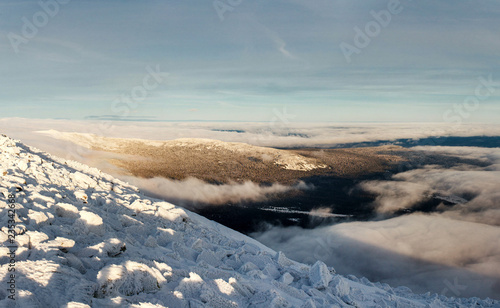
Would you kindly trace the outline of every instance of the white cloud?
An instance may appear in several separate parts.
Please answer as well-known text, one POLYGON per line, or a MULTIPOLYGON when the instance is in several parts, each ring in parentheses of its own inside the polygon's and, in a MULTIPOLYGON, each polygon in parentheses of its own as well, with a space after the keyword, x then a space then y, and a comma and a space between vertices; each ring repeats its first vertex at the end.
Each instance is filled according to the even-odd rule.
MULTIPOLYGON (((402 285, 410 287, 415 292, 443 292, 447 287, 446 281, 454 282, 456 278, 460 285, 466 286, 466 290, 460 290, 460 297, 474 296, 499 298, 500 291, 500 229, 489 225, 460 221, 437 215, 412 214, 382 221, 344 223, 326 227, 322 227, 311 230, 298 228, 273 228, 265 232, 253 235, 256 239, 274 249, 282 251, 288 256, 298 261, 313 263, 318 259, 333 267, 341 274, 352 274, 366 277, 373 281, 381 281, 396 286, 402 285)), ((458 296, 448 290, 447 296, 458 296)))
POLYGON ((229 202, 235 203, 253 201, 264 201, 276 194, 297 190, 311 189, 313 187, 302 182, 295 185, 289 186, 278 184, 274 184, 270 186, 264 186, 248 181, 241 183, 234 183, 219 185, 209 184, 195 178, 189 178, 185 180, 179 181, 156 177, 151 179, 142 179, 135 177, 127 177, 122 176, 121 179, 125 180, 151 195, 189 208, 194 208, 209 205, 224 205, 229 202))
POLYGON ((382 213, 393 213, 401 209, 410 208, 424 199, 429 197, 429 193, 430 189, 427 185, 423 185, 419 183, 415 183, 399 181, 398 182, 390 181, 370 181, 358 185, 364 190, 376 195, 377 196, 375 202, 377 212, 382 213))
MULTIPOLYGON (((327 147, 347 143, 371 142, 381 140, 414 139, 442 136, 500 136, 500 125, 465 124, 451 128, 447 123, 411 123, 407 124, 397 123, 385 124, 363 123, 345 123, 341 124, 323 123, 283 123, 279 121, 258 123, 228 123, 184 122, 180 123, 164 122, 79 121, 59 120, 42 120, 13 118, 0 120, 0 129, 12 136, 18 138, 31 136, 29 141, 37 142, 40 137, 30 133, 34 131, 54 129, 65 132, 91 133, 111 137, 169 140, 188 137, 193 138, 204 138, 235 142, 242 142, 261 146, 284 147, 293 147, 308 146, 327 147)), ((47 140, 38 143, 47 144, 47 140)))
POLYGON ((374 205, 379 213, 389 215, 403 208, 408 208, 435 195, 462 197, 466 202, 452 206, 441 204, 437 212, 430 214, 417 213, 379 221, 345 223, 309 230, 297 228, 273 228, 254 235, 260 241, 274 249, 281 250, 298 261, 311 262, 320 259, 337 269, 339 273, 365 276, 375 281, 383 281, 395 286, 402 285, 408 286, 418 292, 443 292, 450 296, 475 296, 499 298, 500 294, 500 182, 500 149, 439 147, 419 147, 415 149, 472 159, 480 159, 492 164, 486 167, 461 165, 446 169, 438 166, 428 166, 396 174, 391 181, 369 181, 361 183, 360 187, 377 195, 374 205), (449 287, 456 281, 465 287, 457 294, 453 294, 449 287))

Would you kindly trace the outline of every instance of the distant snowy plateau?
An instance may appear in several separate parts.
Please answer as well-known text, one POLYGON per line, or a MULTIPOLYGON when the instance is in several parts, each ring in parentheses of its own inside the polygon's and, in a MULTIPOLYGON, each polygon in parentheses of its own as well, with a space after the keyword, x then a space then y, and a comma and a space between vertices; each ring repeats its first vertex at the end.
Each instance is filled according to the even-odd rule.
POLYGON ((337 275, 334 269, 319 261, 311 266, 295 262, 248 237, 172 204, 145 196, 135 188, 100 171, 72 161, 65 161, 2 135, 0 139, 0 265, 0 307, 266 307, 500 307, 500 302, 488 299, 468 298, 449 298, 435 294, 416 295, 406 287, 391 288, 388 284, 373 283, 364 278, 337 275))

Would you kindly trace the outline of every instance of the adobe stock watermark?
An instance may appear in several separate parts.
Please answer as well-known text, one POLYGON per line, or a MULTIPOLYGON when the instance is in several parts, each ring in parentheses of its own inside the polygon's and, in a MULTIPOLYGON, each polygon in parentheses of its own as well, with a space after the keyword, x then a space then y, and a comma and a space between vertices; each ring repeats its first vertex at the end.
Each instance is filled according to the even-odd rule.
POLYGON ((216 0, 213 2, 213 6, 221 22, 223 22, 225 19, 224 15, 228 12, 231 12, 243 2, 243 0, 216 0))
POLYGON ((72 0, 50 0, 44 1, 42 0, 38 2, 41 9, 32 15, 31 20, 24 16, 22 18, 23 25, 22 25, 20 34, 9 32, 7 36, 13 49, 15 53, 19 53, 19 46, 22 44, 28 44, 31 39, 35 38, 41 28, 45 27, 53 17, 54 18, 60 11, 61 6, 67 4, 72 0))
MULTIPOLYGON (((142 79, 142 82, 133 87, 128 91, 125 92, 111 102, 110 108, 114 119, 112 120, 100 120, 97 126, 99 135, 105 136, 113 128, 112 121, 115 120, 123 120, 127 118, 133 110, 138 108, 140 103, 144 102, 150 95, 152 91, 158 88, 165 80, 167 73, 161 72, 160 65, 158 64, 154 67, 149 66, 145 67, 146 73, 142 79)), ((92 151, 86 148, 77 146, 71 143, 72 144, 68 144, 67 159, 79 161, 86 156, 92 151), (74 149, 68 149, 71 145, 74 149)))
POLYGON ((500 87, 500 83, 495 82, 493 79, 493 74, 488 74, 490 75, 486 78, 482 76, 478 78, 479 84, 475 87, 474 94, 466 97, 461 104, 454 104, 453 107, 447 110, 443 113, 443 121, 450 123, 455 123, 455 125, 461 125, 464 119, 468 119, 473 112, 477 111, 480 107, 480 103, 490 98, 495 92, 496 88, 500 87))
POLYGON ((295 116, 297 115, 288 113, 287 108, 283 107, 282 111, 276 108, 273 109, 273 113, 274 115, 270 122, 269 123, 270 127, 274 127, 278 124, 287 125, 295 118, 297 117, 295 116))
POLYGON ((287 130, 289 127, 292 120, 296 118, 298 115, 289 112, 286 106, 283 106, 281 110, 278 108, 272 108, 272 114, 269 120, 262 123, 265 124, 261 128, 262 132, 258 133, 251 134, 245 138, 245 142, 250 144, 257 145, 264 145, 268 144, 271 139, 274 135, 276 129, 281 130, 287 130))
POLYGON ((339 238, 338 235, 331 232, 326 232, 323 236, 319 236, 311 240, 311 250, 312 254, 310 254, 304 259, 304 263, 309 264, 313 264, 318 260, 322 261, 326 263, 340 253, 338 252, 342 250, 342 242, 339 238))
POLYGON ((124 118, 128 116, 132 110, 137 108, 141 102, 143 102, 150 94, 150 92, 155 90, 160 84, 164 82, 164 77, 166 74, 161 72, 159 63, 155 68, 150 67, 152 66, 147 66, 146 69, 147 74, 143 78, 142 83, 132 88, 129 93, 125 93, 121 95, 111 103, 111 111, 115 114, 119 116, 120 118, 124 118))
POLYGON ((459 278, 455 278, 453 282, 453 283, 446 279, 442 282, 444 283, 446 287, 442 290, 441 295, 445 296, 449 296, 448 292, 451 292, 455 297, 459 297, 461 296, 463 291, 467 290, 467 286, 465 285, 460 285, 458 279, 459 278))
MULTIPOLYGON (((452 135, 462 124, 464 120, 469 118, 475 111, 479 110, 481 102, 485 101, 493 95, 500 86, 500 82, 495 82, 491 73, 486 77, 482 76, 478 78, 479 83, 476 86, 474 90, 474 95, 469 95, 463 99, 462 103, 457 103, 445 111, 442 116, 443 120, 447 123, 451 123, 456 125, 448 126, 441 132, 440 136, 452 135)), ((425 159, 423 156, 411 161, 404 162, 398 165, 397 170, 391 171, 387 171, 383 174, 386 180, 390 180, 394 174, 410 170, 421 166, 425 163, 425 159)), ((420 146, 440 146, 446 140, 443 138, 431 136, 420 146)), ((465 205, 460 203, 460 207, 465 205)))
POLYGON ((376 12, 373 10, 369 12, 373 18, 373 20, 366 23, 363 29, 359 28, 358 26, 354 27, 354 32, 355 32, 352 44, 345 42, 340 43, 340 48, 348 64, 352 62, 352 56, 355 54, 360 54, 362 50, 369 46, 372 40, 380 35, 382 29, 388 27, 392 20, 393 15, 399 15, 403 10, 403 6, 399 0, 389 0, 386 9, 376 12))
POLYGON ((7 224, 8 243, 5 247, 9 249, 7 255, 9 260, 8 263, 8 271, 9 273, 7 277, 7 286, 8 298, 13 301, 17 300, 16 299, 16 278, 16 253, 17 249, 16 236, 17 236, 16 229, 17 225, 16 218, 17 211, 16 210, 16 196, 13 194, 8 194, 8 206, 7 217, 8 215, 7 224))

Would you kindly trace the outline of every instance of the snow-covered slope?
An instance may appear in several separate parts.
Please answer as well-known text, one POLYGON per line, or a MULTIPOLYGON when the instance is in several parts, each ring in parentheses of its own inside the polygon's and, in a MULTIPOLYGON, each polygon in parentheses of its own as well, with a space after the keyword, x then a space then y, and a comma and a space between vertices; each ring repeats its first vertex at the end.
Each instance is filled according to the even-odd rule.
POLYGON ((494 307, 500 304, 491 300, 467 299, 452 299, 437 295, 416 295, 404 287, 394 289, 385 284, 372 283, 365 279, 336 275, 334 270, 319 262, 312 266, 297 263, 245 236, 174 205, 144 196, 135 188, 95 169, 77 163, 56 158, 3 136, 0 140, 0 265, 0 307, 137 307, 351 307, 494 307), (8 218, 15 208, 15 223, 8 218), (15 239, 9 238, 10 230, 16 230, 15 239), (12 246, 18 247, 14 254, 8 254, 14 250, 12 246))

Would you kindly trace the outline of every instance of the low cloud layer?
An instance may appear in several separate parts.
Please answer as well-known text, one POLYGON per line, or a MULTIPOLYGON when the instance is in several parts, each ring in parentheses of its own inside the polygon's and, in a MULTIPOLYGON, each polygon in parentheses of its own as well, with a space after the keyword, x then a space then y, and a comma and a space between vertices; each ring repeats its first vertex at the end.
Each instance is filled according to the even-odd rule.
POLYGON ((345 223, 313 229, 291 228, 281 228, 275 227, 267 231, 253 235, 257 240, 274 249, 285 252, 287 256, 302 262, 313 263, 318 259, 333 267, 341 274, 351 274, 361 277, 366 277, 372 281, 382 281, 394 286, 407 286, 416 292, 425 292, 429 291, 449 296, 467 297, 474 296, 500 298, 500 229, 489 225, 460 221, 437 215, 412 214, 382 221, 345 223), (449 285, 454 285, 456 280, 458 286, 453 290, 449 285))
POLYGON ((195 178, 189 178, 185 180, 179 181, 162 178, 142 179, 134 177, 122 177, 122 179, 128 181, 129 183, 139 187, 145 192, 152 196, 156 197, 190 208, 194 208, 208 204, 213 205, 223 205, 229 202, 232 203, 265 201, 277 194, 289 192, 293 190, 300 190, 313 189, 313 186, 300 182, 295 185, 289 186, 278 184, 274 184, 270 186, 261 185, 248 181, 241 183, 235 183, 219 185, 209 184, 195 178))
POLYGON ((361 188, 377 195, 374 206, 379 213, 393 213, 402 209, 407 209, 418 203, 434 196, 445 197, 461 201, 453 206, 443 204, 437 208, 443 215, 461 220, 473 221, 493 225, 500 225, 500 151, 497 147, 493 149, 454 147, 419 147, 415 149, 436 152, 447 155, 473 159, 478 159, 489 162, 489 166, 483 167, 468 165, 460 165, 446 169, 436 166, 427 166, 394 175, 391 181, 371 181, 360 184, 361 188))
POLYGON ((365 182, 359 185, 363 190, 371 193, 377 196, 374 204, 376 207, 376 211, 382 214, 389 213, 394 213, 402 209, 409 208, 421 201, 430 196, 430 190, 428 186, 420 183, 415 183, 403 181, 371 181, 369 182, 365 182))
POLYGON ((311 124, 274 121, 258 123, 222 123, 188 122, 179 123, 173 122, 146 122, 90 121, 44 120, 10 118, 12 119, 0 119, 0 129, 14 138, 24 138, 23 141, 33 141, 29 144, 39 144, 45 147, 47 142, 39 142, 40 138, 49 138, 37 136, 31 132, 52 129, 65 132, 91 133, 108 137, 149 139, 160 140, 171 140, 181 138, 206 138, 232 142, 242 142, 260 146, 283 147, 331 147, 339 144, 369 142, 382 140, 413 139, 441 136, 500 136, 500 125, 493 125, 463 124, 459 126, 451 126, 447 123, 411 123, 407 124, 397 123, 384 124, 380 123, 344 123, 340 124, 324 123, 311 124))
POLYGON ((400 285, 408 286, 417 292, 429 291, 451 296, 474 296, 500 298, 500 212, 500 149, 433 147, 419 147, 418 150, 437 151, 447 155, 486 160, 492 164, 486 167, 462 165, 447 169, 436 166, 429 166, 397 174, 387 181, 370 181, 359 184, 363 189, 377 195, 374 205, 381 215, 389 215, 404 208, 408 208, 435 195, 451 197, 464 202, 453 205, 441 204, 435 213, 429 214, 417 213, 378 221, 345 223, 309 230, 298 228, 282 228, 272 227, 267 231, 254 234, 255 238, 274 249, 283 251, 296 260, 310 263, 319 259, 336 268, 339 273, 365 276, 374 281, 383 281, 395 286, 400 285))

